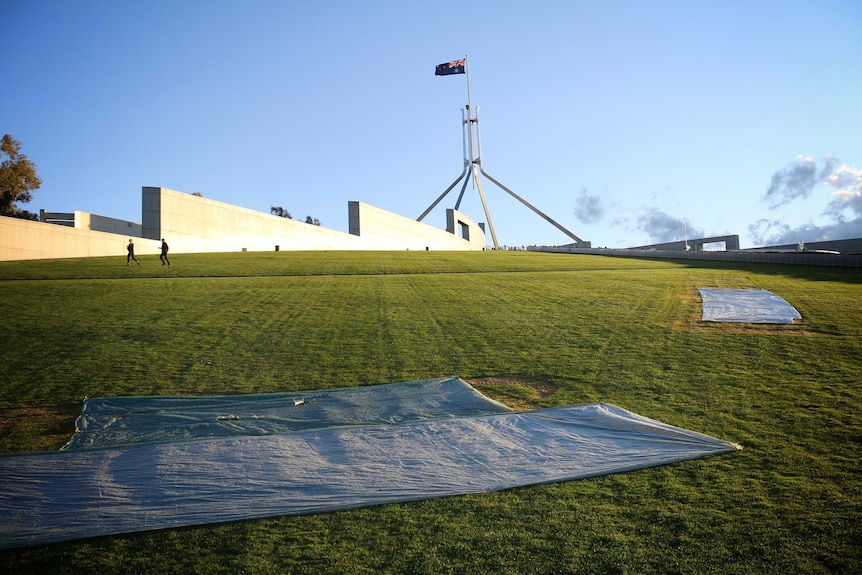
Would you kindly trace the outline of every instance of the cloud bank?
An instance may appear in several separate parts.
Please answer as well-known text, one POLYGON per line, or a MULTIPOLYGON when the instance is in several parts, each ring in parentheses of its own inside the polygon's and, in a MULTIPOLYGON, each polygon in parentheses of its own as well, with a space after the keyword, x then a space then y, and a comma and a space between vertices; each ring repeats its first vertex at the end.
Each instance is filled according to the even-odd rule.
POLYGON ((772 177, 771 182, 764 195, 764 199, 772 209, 788 204, 797 199, 803 199, 809 197, 816 186, 826 181, 832 174, 838 162, 836 158, 829 157, 825 158, 823 167, 819 169, 814 158, 799 155, 792 163, 775 173, 772 177))
POLYGON ((761 219, 750 225, 748 231, 755 244, 768 245, 843 239, 862 237, 862 170, 841 163, 838 158, 828 156, 819 163, 810 157, 798 156, 794 161, 774 174, 763 198, 770 208, 774 209, 808 197, 817 187, 832 188, 830 200, 821 215, 827 218, 827 223, 818 225, 810 221, 794 229, 778 220, 761 219))
MULTIPOLYGON (((842 162, 834 156, 827 156, 820 160, 807 156, 799 155, 790 163, 774 173, 761 199, 771 211, 809 198, 814 194, 826 193, 823 211, 816 215, 820 221, 816 223, 812 220, 793 228, 777 217, 759 219, 748 225, 748 235, 752 244, 762 246, 845 239, 862 237, 862 170, 842 162)), ((648 243, 659 243, 682 240, 687 232, 689 239, 707 236, 704 230, 679 217, 673 216, 654 206, 643 209, 636 221, 636 228, 648 236, 648 243)), ((584 187, 575 198, 574 216, 583 224, 595 224, 604 221, 608 213, 604 199, 596 195, 590 195, 584 187)), ((617 216, 608 224, 612 227, 627 227, 632 219, 617 216)), ((622 211, 614 208, 615 213, 622 211)))
POLYGON ((705 235, 703 230, 693 226, 684 219, 672 216, 656 208, 650 208, 648 211, 638 216, 637 223, 638 229, 646 233, 650 239, 650 243, 659 243, 682 240, 688 237, 701 237, 705 235))
MULTIPOLYGON (((690 238, 701 237, 705 235, 703 230, 692 225, 685 219, 673 216, 655 207, 648 207, 638 216, 636 225, 638 230, 646 233, 649 239, 647 243, 659 243, 683 240, 686 236, 686 231, 690 238)), ((575 199, 574 216, 583 224, 594 224, 603 221, 608 212, 600 196, 590 195, 584 187, 575 199)), ((630 221, 628 217, 618 217, 613 218, 610 223, 610 227, 626 227, 630 221)))

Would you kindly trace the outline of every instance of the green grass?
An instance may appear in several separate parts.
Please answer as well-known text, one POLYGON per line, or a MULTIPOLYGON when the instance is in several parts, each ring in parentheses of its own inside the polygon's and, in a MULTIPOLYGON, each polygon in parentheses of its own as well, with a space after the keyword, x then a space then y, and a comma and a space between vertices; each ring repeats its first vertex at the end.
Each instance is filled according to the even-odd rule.
POLYGON ((588 480, 301 517, 288 517, 100 538, 0 553, 0 571, 15 573, 691 573, 862 573, 862 389, 862 272, 842 269, 696 263, 521 252, 444 253, 440 252, 275 252, 265 253, 176 255, 168 269, 154 257, 128 268, 122 258, 0 263, 3 347, 0 351, 0 453, 57 448, 66 441, 82 398, 111 395, 258 393, 386 383, 450 374, 479 381, 480 388, 504 401, 541 407, 604 401, 659 420, 743 444, 743 452, 588 480), (755 287, 777 292, 800 311, 804 319, 792 327, 700 323, 699 287, 755 287), (546 383, 539 395, 524 382, 546 383), (482 385, 482 378, 500 378, 500 385, 482 385))

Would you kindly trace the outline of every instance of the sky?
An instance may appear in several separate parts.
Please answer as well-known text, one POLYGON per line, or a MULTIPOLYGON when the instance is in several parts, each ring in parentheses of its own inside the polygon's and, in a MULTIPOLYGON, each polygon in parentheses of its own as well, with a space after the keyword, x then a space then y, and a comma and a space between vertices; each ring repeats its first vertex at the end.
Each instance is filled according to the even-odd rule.
MULTIPOLYGON (((82 211, 140 223, 142 186, 160 186, 266 212, 279 205, 298 219, 317 218, 323 227, 348 231, 348 201, 356 200, 417 219, 461 173, 464 164, 461 114, 469 99, 479 118, 482 168, 492 177, 594 247, 622 247, 738 233, 742 247, 862 237, 862 8, 860 0, 672 0, 407 2, 403 1, 111 0, 5 0, 0 8, 0 132, 21 141, 21 152, 36 164, 43 184, 23 210, 82 211), (434 76, 435 65, 467 56, 469 75, 434 76)), ((479 180, 500 245, 561 245, 573 240, 484 177, 479 180)), ((487 220, 476 188, 468 184, 460 210, 479 223, 487 220)), ((456 205, 460 184, 422 221, 445 229, 445 209, 456 205)))

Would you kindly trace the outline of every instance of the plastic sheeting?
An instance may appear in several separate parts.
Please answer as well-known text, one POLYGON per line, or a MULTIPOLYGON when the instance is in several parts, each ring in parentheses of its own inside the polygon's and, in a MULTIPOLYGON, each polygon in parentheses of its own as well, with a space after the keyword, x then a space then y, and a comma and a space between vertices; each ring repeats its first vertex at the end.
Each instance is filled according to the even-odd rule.
POLYGON ((771 292, 760 289, 706 288, 698 288, 703 302, 702 321, 722 322, 792 324, 797 319, 801 319, 801 314, 791 305, 781 297, 771 292))
POLYGON ((531 411, 437 418, 403 423, 314 428, 274 435, 229 437, 104 448, 6 455, 0 458, 0 548, 20 547, 95 536, 284 515, 297 515, 462 494, 494 491, 513 487, 576 479, 643 468, 737 450, 735 444, 652 420, 611 405, 593 404, 531 411))
POLYGON ((448 377, 381 385, 285 393, 189 397, 169 397, 159 396, 94 398, 85 400, 81 413, 76 422, 76 432, 63 450, 72 450, 203 439, 233 436, 281 434, 321 428, 385 424, 396 424, 448 417, 459 417, 513 411, 508 407, 481 394, 460 378, 448 377))

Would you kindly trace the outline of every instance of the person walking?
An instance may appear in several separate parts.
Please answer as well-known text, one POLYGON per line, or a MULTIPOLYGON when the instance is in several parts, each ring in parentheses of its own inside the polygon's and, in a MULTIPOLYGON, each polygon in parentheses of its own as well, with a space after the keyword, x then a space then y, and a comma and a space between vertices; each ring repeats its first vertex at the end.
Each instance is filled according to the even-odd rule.
POLYGON ((132 239, 130 239, 127 248, 128 255, 127 256, 127 266, 130 265, 130 261, 133 260, 139 265, 140 263, 135 256, 134 251, 134 244, 132 239))
POLYGON ((169 266, 171 265, 168 256, 169 247, 164 238, 162 238, 161 243, 161 250, 160 259, 163 265, 167 264, 169 266))

